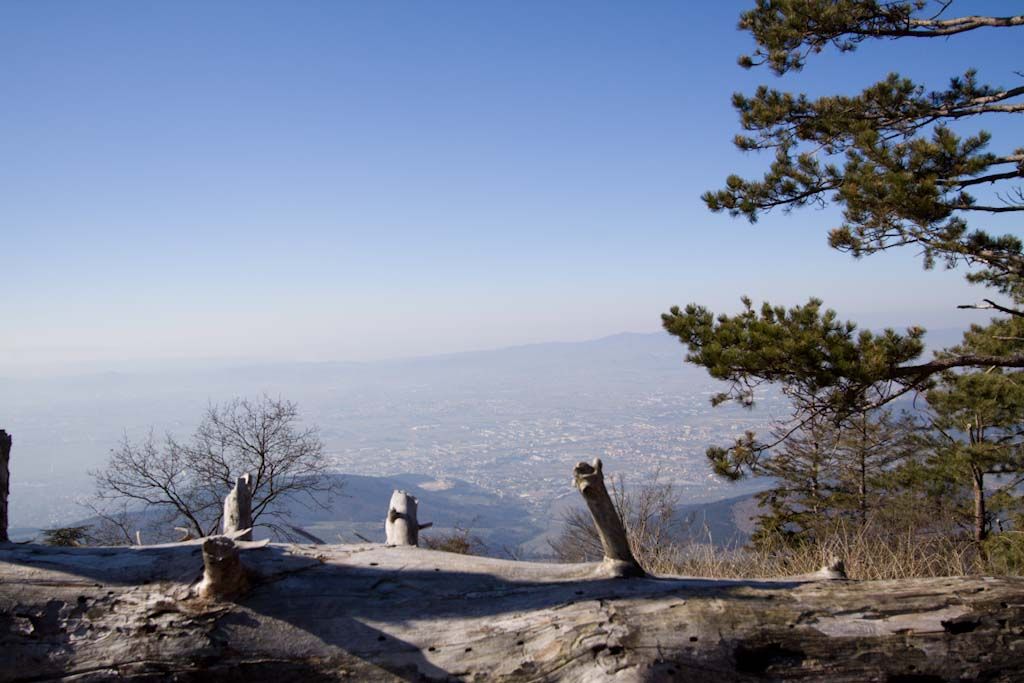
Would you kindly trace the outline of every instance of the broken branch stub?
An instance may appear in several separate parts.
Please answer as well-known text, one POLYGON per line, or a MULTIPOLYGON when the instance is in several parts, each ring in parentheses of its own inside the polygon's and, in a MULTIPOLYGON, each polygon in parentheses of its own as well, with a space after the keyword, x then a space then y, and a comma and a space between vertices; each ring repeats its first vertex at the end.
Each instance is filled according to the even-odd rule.
POLYGON ((252 504, 251 475, 247 473, 237 479, 234 487, 225 499, 223 518, 223 534, 232 535, 241 530, 251 529, 249 533, 238 537, 239 540, 251 540, 252 514, 251 508, 252 504))
POLYGON ((8 542, 8 502, 10 483, 9 461, 12 444, 12 437, 4 430, 0 430, 0 542, 8 542))
POLYGON ((248 585, 247 575, 239 557, 239 548, 232 539, 225 536, 214 536, 203 540, 202 547, 204 570, 203 577, 198 587, 198 594, 202 597, 212 599, 227 599, 244 592, 248 585))
POLYGON ((386 539, 386 545, 418 546, 418 534, 420 530, 430 527, 433 523, 419 524, 417 516, 418 500, 403 490, 395 490, 392 495, 387 516, 385 521, 386 539))
POLYGON ((833 555, 829 559, 816 574, 818 578, 835 580, 848 579, 845 566, 845 562, 837 556, 833 555))
POLYGON ((595 459, 593 463, 579 462, 573 470, 575 486, 580 492, 586 502, 595 524, 603 547, 604 561, 611 575, 624 577, 638 577, 646 574, 632 554, 624 527, 605 486, 601 459, 595 459))

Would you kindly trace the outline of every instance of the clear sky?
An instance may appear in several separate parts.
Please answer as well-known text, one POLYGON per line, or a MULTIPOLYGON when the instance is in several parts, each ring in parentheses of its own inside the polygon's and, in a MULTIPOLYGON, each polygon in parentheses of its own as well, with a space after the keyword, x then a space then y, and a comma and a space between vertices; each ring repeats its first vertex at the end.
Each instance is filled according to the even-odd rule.
MULTIPOLYGON (((707 212, 698 197, 734 171, 756 173, 766 160, 739 154, 729 142, 738 129, 729 94, 765 83, 818 93, 851 91, 898 69, 935 87, 972 65, 990 82, 1011 84, 1020 68, 1020 31, 981 31, 947 40, 877 43, 846 57, 823 56, 798 75, 779 80, 765 70, 743 71, 734 61, 752 45, 735 21, 748 2, 451 2, 39 2, 0 3, 0 151, 0 372, 89 361, 113 368, 127 361, 182 359, 359 360, 658 330, 660 312, 693 301, 734 310, 742 294, 792 305, 818 295, 844 316, 873 324, 919 323, 944 327, 966 322, 954 304, 979 298, 955 272, 922 273, 912 252, 854 261, 824 245, 836 213, 812 210, 770 216, 755 225, 707 212)), ((973 2, 969 10, 1002 9, 1019 3, 973 2)))

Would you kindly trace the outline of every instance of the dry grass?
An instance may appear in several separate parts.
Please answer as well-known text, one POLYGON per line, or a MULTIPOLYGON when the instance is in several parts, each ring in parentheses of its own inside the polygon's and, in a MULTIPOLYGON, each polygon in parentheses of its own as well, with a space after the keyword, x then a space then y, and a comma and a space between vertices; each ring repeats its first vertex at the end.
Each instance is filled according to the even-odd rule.
POLYGON ((429 549, 468 555, 476 555, 483 554, 486 550, 486 544, 467 527, 457 527, 449 531, 438 530, 419 536, 420 544, 429 549))
MULTIPOLYGON (((610 494, 627 533, 633 554, 644 568, 655 574, 718 578, 770 578, 814 573, 835 558, 842 559, 850 579, 895 579, 973 575, 1024 575, 1024 533, 1012 531, 994 535, 980 549, 953 520, 899 500, 863 524, 841 517, 825 522, 816 532, 817 540, 793 546, 781 542, 767 547, 724 549, 715 545, 707 530, 702 541, 678 541, 688 535, 689 523, 676 515, 677 497, 671 485, 655 483, 627 491, 620 478, 612 478, 610 494)), ((556 560, 563 562, 596 561, 603 555, 600 540, 588 511, 576 507, 566 514, 562 533, 549 544, 556 560)))
POLYGON ((922 577, 956 576, 983 573, 1012 573, 994 566, 992 561, 979 555, 976 545, 967 540, 947 535, 927 535, 910 528, 896 530, 879 524, 859 526, 838 522, 823 537, 822 541, 806 543, 794 548, 783 546, 724 550, 709 543, 690 543, 672 546, 671 552, 663 551, 646 566, 654 573, 719 578, 762 578, 804 574, 817 571, 834 557, 844 560, 848 577, 852 579, 896 579, 922 577))

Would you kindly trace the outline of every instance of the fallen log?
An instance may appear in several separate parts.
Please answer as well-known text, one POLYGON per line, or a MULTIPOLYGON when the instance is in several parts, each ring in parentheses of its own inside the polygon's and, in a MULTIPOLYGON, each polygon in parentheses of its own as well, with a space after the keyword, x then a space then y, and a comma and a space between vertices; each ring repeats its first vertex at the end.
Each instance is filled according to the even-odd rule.
POLYGON ((408 546, 360 545, 265 545, 236 541, 248 584, 239 592, 218 597, 199 594, 204 568, 204 540, 161 546, 110 548, 57 548, 37 545, 5 546, 0 553, 0 681, 201 680, 229 678, 242 681, 569 681, 774 680, 885 681, 1024 680, 1024 579, 977 577, 862 582, 805 577, 769 580, 711 580, 677 577, 609 578, 596 575, 599 564, 561 565, 509 561, 451 554, 408 546))

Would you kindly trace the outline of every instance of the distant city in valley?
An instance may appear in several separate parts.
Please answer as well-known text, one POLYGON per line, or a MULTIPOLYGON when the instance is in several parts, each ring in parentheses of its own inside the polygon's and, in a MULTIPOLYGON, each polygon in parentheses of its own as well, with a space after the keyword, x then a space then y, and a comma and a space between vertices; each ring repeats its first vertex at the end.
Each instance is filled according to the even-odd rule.
MULTIPOLYGON (((41 378, 0 378, 0 410, 15 441, 12 457, 11 523, 15 535, 31 536, 36 530, 71 523, 88 515, 77 503, 92 492, 88 471, 101 466, 123 437, 140 441, 149 434, 188 436, 208 403, 264 393, 296 401, 304 421, 317 425, 336 472, 382 478, 405 474, 422 475, 421 508, 429 519, 432 490, 439 496, 456 481, 514 502, 524 531, 512 540, 550 532, 565 506, 579 502, 570 482, 574 463, 601 457, 609 474, 623 477, 628 486, 658 480, 676 485, 682 503, 708 502, 755 491, 763 482, 728 483, 714 477, 703 453, 708 445, 726 443, 747 428, 764 428, 772 418, 785 416, 788 407, 780 395, 764 394, 753 411, 732 407, 711 408, 709 397, 721 387, 702 370, 684 363, 684 348, 665 334, 623 334, 587 342, 541 344, 490 351, 370 363, 273 364, 214 369, 186 369, 41 378)), ((453 522, 471 526, 480 521, 469 518, 453 522)), ((343 498, 336 507, 343 516, 346 504, 343 498)), ((387 500, 379 500, 382 520, 387 500)))

